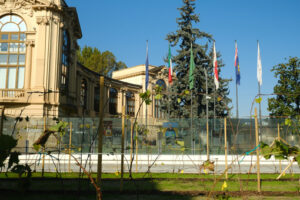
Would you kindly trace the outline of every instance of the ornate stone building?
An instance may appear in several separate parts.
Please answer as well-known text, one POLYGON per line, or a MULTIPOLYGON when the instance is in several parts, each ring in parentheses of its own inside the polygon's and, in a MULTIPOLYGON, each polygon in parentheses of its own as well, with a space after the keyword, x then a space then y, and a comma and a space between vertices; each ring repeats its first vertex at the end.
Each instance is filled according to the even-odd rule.
MULTIPOLYGON (((105 112, 106 116, 120 115, 122 105, 126 105, 126 111, 128 115, 134 116, 141 101, 139 94, 144 90, 145 66, 142 65, 114 72, 112 78, 105 77, 105 99, 99 99, 99 74, 91 71, 77 62, 76 53, 78 47, 77 40, 83 37, 76 9, 67 5, 64 0, 0 0, 0 107, 5 107, 5 115, 12 117, 19 116, 44 117, 74 117, 83 115, 92 117, 97 115, 99 108, 99 101, 106 101, 105 112)), ((166 86, 166 77, 161 74, 166 67, 158 67, 150 66, 150 90, 154 89, 153 85, 158 84, 166 86)), ((148 107, 148 114, 150 118, 162 118, 163 114, 158 110, 160 102, 153 99, 153 104, 148 107)), ((145 118, 145 107, 142 108, 141 116, 145 118)))

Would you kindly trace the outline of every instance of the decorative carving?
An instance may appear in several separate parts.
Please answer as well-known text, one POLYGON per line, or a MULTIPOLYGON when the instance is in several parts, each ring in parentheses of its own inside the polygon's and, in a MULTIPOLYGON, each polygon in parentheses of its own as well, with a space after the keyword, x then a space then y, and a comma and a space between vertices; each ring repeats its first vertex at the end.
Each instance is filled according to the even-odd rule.
POLYGON ((35 41, 33 40, 27 40, 25 43, 26 46, 34 47, 35 45, 35 41))
POLYGON ((45 16, 38 16, 40 17, 36 17, 36 21, 38 25, 49 25, 50 18, 45 16))

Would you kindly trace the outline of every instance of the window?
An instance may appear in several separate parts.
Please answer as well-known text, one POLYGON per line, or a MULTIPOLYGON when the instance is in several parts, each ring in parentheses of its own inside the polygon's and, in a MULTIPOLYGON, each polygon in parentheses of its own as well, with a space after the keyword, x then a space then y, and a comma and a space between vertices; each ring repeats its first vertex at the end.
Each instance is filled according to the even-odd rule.
MULTIPOLYGON (((155 101, 154 116, 156 118, 163 118, 165 117, 164 112, 163 113, 161 107, 162 105, 162 100, 160 99, 158 100, 157 98, 155 101)), ((164 80, 160 79, 156 82, 156 85, 160 86, 161 88, 162 86, 162 90, 165 90, 166 88, 166 84, 164 80)))
POLYGON ((133 116, 134 118, 135 114, 135 101, 134 94, 131 92, 126 92, 126 114, 130 116, 133 116))
POLYGON ((109 97, 109 112, 110 114, 115 115, 117 114, 117 90, 113 88, 110 88, 109 97))
POLYGON ((87 107, 87 81, 84 79, 83 78, 81 82, 80 97, 80 104, 85 110, 87 107))
POLYGON ((63 32, 63 43, 62 50, 62 63, 61 80, 61 86, 62 88, 67 89, 68 83, 68 77, 70 62, 70 44, 69 35, 67 31, 65 29, 63 32))
POLYGON ((0 89, 23 89, 24 85, 25 67, 26 47, 25 43, 26 37, 25 30, 26 32, 26 25, 23 19, 18 16, 14 15, 7 15, 0 18, 0 89))
POLYGON ((100 86, 98 86, 94 88, 94 111, 99 112, 100 97, 100 86))

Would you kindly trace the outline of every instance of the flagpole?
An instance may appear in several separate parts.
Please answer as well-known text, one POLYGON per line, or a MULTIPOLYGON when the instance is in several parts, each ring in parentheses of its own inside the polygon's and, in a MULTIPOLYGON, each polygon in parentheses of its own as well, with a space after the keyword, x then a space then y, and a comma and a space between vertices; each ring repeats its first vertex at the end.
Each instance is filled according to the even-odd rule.
MULTIPOLYGON (((259 125, 260 123, 259 130, 259 141, 261 141, 261 137, 262 137, 261 133, 262 121, 261 106, 261 88, 260 81, 258 81, 258 93, 260 101, 259 102, 259 125)), ((260 53, 259 46, 259 42, 257 39, 258 52, 259 58, 258 62, 262 62, 260 60, 260 53)), ((260 64, 261 66, 261 63, 260 64)))
MULTIPOLYGON (((149 82, 149 70, 148 66, 149 68, 148 53, 148 40, 146 40, 147 45, 146 54, 146 61, 145 65, 146 69, 146 73, 145 73, 146 75, 145 80, 146 78, 145 91, 146 93, 147 91, 147 90, 149 82)), ((148 115, 148 111, 146 101, 145 103, 146 108, 145 113, 146 114, 145 119, 146 131, 149 129, 147 129, 148 127, 148 120, 147 122, 148 115)), ((148 145, 147 143, 147 147, 148 161, 148 167, 150 163, 149 162, 149 152, 148 145)))
POLYGON ((193 156, 195 154, 194 149, 194 141, 193 126, 193 120, 192 122, 193 116, 192 101, 193 96, 192 95, 192 89, 191 92, 191 122, 190 120, 191 124, 191 143, 193 156))
MULTIPOLYGON (((238 84, 237 77, 238 79, 237 75, 237 71, 238 69, 237 68, 238 66, 235 67, 236 73, 236 116, 237 120, 239 117, 239 113, 238 98, 238 84)), ((235 49, 236 47, 235 51, 237 51, 237 43, 235 39, 235 44, 236 46, 235 49)), ((235 53, 237 54, 237 52, 235 53)), ((239 55, 235 55, 237 56, 239 55)))
POLYGON ((208 82, 207 78, 208 80, 207 76, 208 76, 207 72, 207 68, 204 68, 205 70, 206 87, 206 124, 207 140, 207 160, 209 160, 209 141, 210 143, 209 136, 209 129, 208 114, 208 82))

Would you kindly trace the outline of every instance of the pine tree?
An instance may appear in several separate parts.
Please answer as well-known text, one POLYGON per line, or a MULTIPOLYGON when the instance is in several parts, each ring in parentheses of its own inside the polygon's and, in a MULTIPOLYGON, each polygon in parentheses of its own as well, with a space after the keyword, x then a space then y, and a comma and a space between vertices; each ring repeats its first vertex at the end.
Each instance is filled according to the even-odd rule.
MULTIPOLYGON (((162 108, 166 110, 170 110, 170 117, 183 117, 187 118, 190 117, 191 109, 193 113, 193 117, 204 117, 206 114, 206 98, 205 94, 206 90, 206 84, 205 69, 207 69, 208 81, 208 93, 211 98, 209 100, 209 115, 213 117, 214 107, 214 100, 213 95, 215 88, 213 77, 212 56, 210 56, 208 50, 209 43, 213 40, 211 35, 193 27, 196 23, 200 22, 198 15, 194 13, 195 7, 193 0, 183 0, 184 6, 179 8, 181 17, 177 18, 178 30, 167 35, 167 39, 172 47, 178 47, 177 54, 172 58, 174 69, 174 73, 176 73, 176 78, 169 89, 170 96, 165 97, 169 101, 164 101, 165 103, 162 108), (194 56, 194 60, 196 67, 194 71, 194 87, 192 91, 189 88, 189 73, 190 53, 191 45, 194 56), (193 96, 192 110, 191 107, 191 92, 192 92, 193 96)), ((228 94, 228 80, 224 80, 220 78, 220 87, 216 96, 216 115, 220 115, 223 116, 228 114, 227 110, 227 106, 230 101, 227 96, 228 94)), ((220 60, 219 62, 219 66, 223 66, 220 60)))

